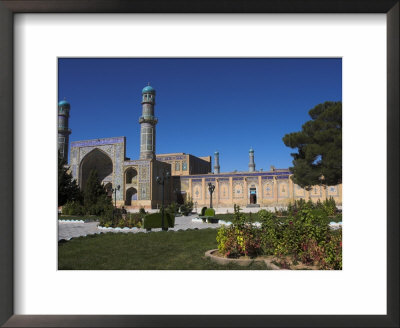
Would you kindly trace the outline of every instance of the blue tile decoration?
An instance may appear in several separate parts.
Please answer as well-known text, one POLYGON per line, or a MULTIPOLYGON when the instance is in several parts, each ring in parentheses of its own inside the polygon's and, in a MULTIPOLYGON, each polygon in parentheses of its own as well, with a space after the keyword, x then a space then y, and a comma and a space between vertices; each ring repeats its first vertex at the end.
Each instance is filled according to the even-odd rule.
POLYGON ((181 155, 171 156, 162 156, 156 155, 156 159, 160 161, 177 160, 182 160, 186 158, 186 157, 181 155))
MULTIPOLYGON (((291 173, 287 170, 288 171, 276 172, 257 172, 251 173, 253 172, 241 173, 234 173, 216 174, 212 174, 212 178, 216 178, 233 177, 233 179, 240 177, 255 177, 262 176, 260 177, 267 176, 271 176, 271 177, 275 176, 277 177, 284 176, 285 179, 287 179, 291 173)), ((194 177, 199 178, 210 178, 211 173, 206 175, 184 175, 180 177, 190 178, 194 177)))
POLYGON ((115 137, 111 138, 108 138, 96 139, 80 141, 71 142, 71 147, 81 147, 96 146, 109 144, 124 143, 125 143, 125 137, 115 137))

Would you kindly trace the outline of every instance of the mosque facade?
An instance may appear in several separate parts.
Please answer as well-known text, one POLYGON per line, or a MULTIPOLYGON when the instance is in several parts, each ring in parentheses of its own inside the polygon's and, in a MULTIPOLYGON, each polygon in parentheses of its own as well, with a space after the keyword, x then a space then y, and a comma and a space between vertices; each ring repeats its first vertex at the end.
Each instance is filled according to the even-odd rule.
POLYGON ((191 154, 181 153, 156 154, 156 127, 158 120, 155 115, 156 90, 149 85, 142 89, 142 114, 139 118, 140 130, 140 157, 132 160, 126 156, 126 136, 104 138, 71 142, 69 163, 68 158, 69 137, 71 130, 68 125, 70 105, 65 99, 58 103, 58 146, 60 153, 68 163, 70 171, 83 191, 90 172, 95 168, 101 181, 118 206, 124 206, 128 209, 137 209, 143 207, 147 209, 160 207, 164 199, 165 205, 174 202, 181 203, 191 198, 197 207, 210 206, 210 198, 209 185, 213 186, 212 203, 214 208, 231 207, 235 204, 245 207, 284 206, 301 198, 315 202, 333 197, 338 205, 342 203, 342 185, 331 186, 315 185, 308 191, 293 183, 289 169, 276 169, 272 166, 270 171, 256 170, 254 149, 249 149, 248 171, 240 172, 220 172, 219 153, 214 152, 214 164, 212 168, 211 156, 198 157, 191 154))

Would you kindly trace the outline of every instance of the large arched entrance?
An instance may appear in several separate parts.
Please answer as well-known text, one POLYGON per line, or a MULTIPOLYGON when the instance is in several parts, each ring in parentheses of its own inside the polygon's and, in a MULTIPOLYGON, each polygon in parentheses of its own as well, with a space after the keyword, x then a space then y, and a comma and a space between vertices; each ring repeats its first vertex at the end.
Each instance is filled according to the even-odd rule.
POLYGON ((131 187, 132 188, 128 188, 126 191, 125 205, 130 206, 132 205, 132 200, 137 200, 137 190, 135 188, 131 187))
POLYGON ((96 170, 101 183, 106 177, 110 176, 110 180, 113 170, 113 164, 111 159, 106 153, 99 149, 95 148, 95 149, 88 153, 82 160, 80 166, 80 182, 79 184, 82 190, 84 190, 86 185, 87 180, 91 171, 96 170))

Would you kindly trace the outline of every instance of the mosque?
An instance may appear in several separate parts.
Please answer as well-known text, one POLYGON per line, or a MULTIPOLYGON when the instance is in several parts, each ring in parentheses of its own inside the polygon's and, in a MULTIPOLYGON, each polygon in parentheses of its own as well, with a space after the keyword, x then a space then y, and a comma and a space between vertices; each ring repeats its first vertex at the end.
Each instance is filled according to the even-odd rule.
MULTIPOLYGON (((342 185, 328 186, 317 185, 308 191, 292 182, 289 169, 276 169, 272 166, 270 171, 256 170, 253 148, 249 150, 249 158, 248 171, 240 172, 220 172, 219 153, 214 152, 214 163, 212 167, 211 156, 198 157, 191 154, 181 153, 156 154, 156 126, 158 122, 154 112, 156 93, 155 89, 149 85, 142 89, 142 114, 139 118, 140 130, 140 158, 132 160, 126 156, 126 137, 114 137, 71 142, 69 169, 83 191, 91 169, 96 169, 103 184, 118 206, 124 206, 128 209, 137 209, 143 207, 147 209, 160 208, 163 198, 166 204, 173 202, 182 203, 187 199, 191 198, 197 207, 210 206, 210 198, 209 185, 213 186, 212 203, 214 208, 229 208, 236 204, 247 207, 281 206, 300 198, 315 201, 332 197, 340 206, 342 202, 342 185)), ((63 99, 58 105, 58 149, 68 164, 69 136, 71 132, 69 125, 70 104, 63 99)))

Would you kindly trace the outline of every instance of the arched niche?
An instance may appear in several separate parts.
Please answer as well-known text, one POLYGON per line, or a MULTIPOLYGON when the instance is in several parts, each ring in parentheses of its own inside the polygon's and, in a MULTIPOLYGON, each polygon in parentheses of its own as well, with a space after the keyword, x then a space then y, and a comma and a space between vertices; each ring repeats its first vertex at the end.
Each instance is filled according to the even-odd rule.
POLYGON ((137 170, 135 168, 129 167, 125 172, 125 182, 126 184, 130 184, 134 182, 131 181, 134 180, 137 176, 137 170))
POLYGON ((130 206, 132 204, 132 200, 137 200, 137 189, 136 189, 132 187, 126 190, 125 205, 130 206))
POLYGON ((113 170, 113 163, 110 157, 106 153, 99 149, 95 148, 87 154, 85 156, 82 160, 80 166, 80 186, 83 191, 86 185, 87 180, 91 171, 96 169, 100 182, 104 180, 103 179, 112 174, 113 170))

